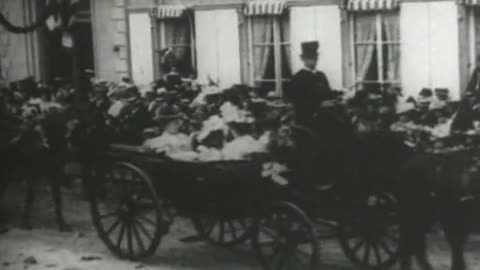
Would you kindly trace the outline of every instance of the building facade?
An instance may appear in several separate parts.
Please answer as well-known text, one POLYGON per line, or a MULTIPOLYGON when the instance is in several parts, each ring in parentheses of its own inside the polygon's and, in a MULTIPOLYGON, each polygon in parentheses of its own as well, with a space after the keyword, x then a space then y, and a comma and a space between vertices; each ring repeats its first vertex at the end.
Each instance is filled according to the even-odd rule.
MULTIPOLYGON (((245 83, 258 86, 281 93, 288 84, 289 76, 301 67, 299 56, 301 42, 316 40, 320 42, 320 59, 318 68, 326 73, 334 89, 377 87, 383 89, 390 87, 400 87, 406 95, 416 95, 421 88, 449 88, 453 98, 458 98, 463 91, 474 66, 480 43, 480 9, 476 0, 251 0, 91 0, 88 9, 91 16, 94 68, 97 76, 110 80, 117 80, 122 77, 131 77, 136 83, 146 84, 170 71, 168 55, 174 55, 175 69, 186 76, 193 76, 214 81, 225 87, 235 83, 245 83)), ((9 73, 8 79, 15 79, 31 75, 41 78, 46 76, 42 70, 42 64, 46 61, 40 34, 16 35, 0 32, 0 58, 3 72, 9 73)), ((32 6, 31 1, 3 0, 0 8, 8 13, 19 13, 11 16, 13 22, 24 23, 32 20, 40 8, 32 6)))

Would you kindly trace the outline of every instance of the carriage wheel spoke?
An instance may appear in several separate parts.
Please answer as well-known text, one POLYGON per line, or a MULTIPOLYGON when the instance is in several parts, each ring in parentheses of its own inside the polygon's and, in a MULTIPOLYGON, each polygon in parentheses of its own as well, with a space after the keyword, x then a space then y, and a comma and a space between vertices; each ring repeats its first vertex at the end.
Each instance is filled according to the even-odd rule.
POLYGON ((381 264, 382 262, 382 258, 380 253, 379 246, 373 241, 371 242, 372 248, 373 249, 377 264, 381 264))
POLYGON ((137 227, 136 228, 135 223, 133 223, 131 224, 132 230, 137 241, 136 241, 142 252, 142 253, 146 251, 146 249, 140 234, 137 227))
POLYGON ((245 220, 241 219, 237 220, 239 221, 239 223, 243 229, 243 230, 248 231, 248 226, 245 220))
POLYGON ((378 242, 379 243, 381 248, 389 255, 392 256, 394 255, 394 251, 392 251, 390 247, 388 245, 383 239, 379 239, 378 242))
POLYGON ((276 263, 277 268, 272 262, 272 265, 274 265, 273 269, 276 269, 281 270, 285 269, 286 263, 285 263, 288 257, 288 254, 286 254, 287 252, 282 249, 280 249, 276 257, 273 258, 274 262, 276 261, 277 265, 276 263))
POLYGON ((211 220, 211 224, 208 228, 207 226, 207 229, 205 233, 206 236, 210 236, 213 232, 218 221, 217 220, 213 220, 212 222, 211 220))
POLYGON ((155 228, 157 227, 157 225, 154 220, 153 220, 148 217, 142 215, 138 215, 138 218, 143 221, 144 221, 149 224, 155 228))
POLYGON ((385 234, 384 234, 386 237, 387 238, 394 242, 398 242, 399 240, 399 239, 397 235, 393 235, 393 233, 391 232, 385 232, 385 234))
POLYGON ((297 256, 293 256, 293 258, 297 263, 297 265, 300 265, 306 269, 308 268, 308 264, 301 259, 297 256))
POLYGON ((153 239, 153 238, 150 233, 145 227, 142 223, 137 220, 135 220, 134 223, 136 223, 138 226, 141 232, 151 240, 153 239))
POLYGON ((225 230, 225 224, 223 220, 219 222, 220 226, 219 235, 218 233, 219 237, 220 242, 224 242, 225 230))
POLYGON ((121 222, 120 219, 117 218, 115 222, 111 224, 109 228, 106 230, 106 234, 109 235, 118 227, 118 224, 119 226, 121 222))
POLYGON ((118 210, 114 210, 116 211, 105 214, 99 216, 99 219, 105 219, 119 215, 118 214, 118 210))
POLYGON ((228 224, 231 231, 231 236, 232 234, 233 239, 237 239, 237 233, 235 228, 232 222, 233 221, 228 221, 228 224))
POLYGON ((363 261, 365 264, 368 264, 370 260, 370 257, 371 245, 369 241, 366 241, 365 250, 364 254, 363 261))
POLYGON ((363 240, 359 238, 356 242, 356 243, 352 249, 352 251, 355 255, 365 243, 365 241, 363 241, 363 240))
POLYGON ((128 251, 130 255, 133 255, 134 253, 133 249, 132 232, 132 227, 130 223, 126 225, 127 229, 127 241, 128 251))
POLYGON ((270 257, 270 260, 272 260, 282 252, 282 245, 281 245, 275 241, 270 243, 272 244, 272 254, 268 257, 270 257))
POLYGON ((125 223, 122 223, 121 226, 120 231, 117 238, 116 245, 119 250, 121 250, 121 245, 123 241, 123 237, 125 232, 125 223))

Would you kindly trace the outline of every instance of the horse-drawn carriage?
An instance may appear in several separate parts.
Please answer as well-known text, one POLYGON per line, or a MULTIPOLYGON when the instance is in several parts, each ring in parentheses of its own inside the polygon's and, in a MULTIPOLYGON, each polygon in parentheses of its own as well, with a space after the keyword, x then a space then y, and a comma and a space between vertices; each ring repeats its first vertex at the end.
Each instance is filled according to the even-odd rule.
POLYGON ((315 269, 319 262, 320 240, 327 238, 338 238, 341 247, 347 257, 358 267, 379 269, 387 267, 395 263, 398 257, 399 238, 396 203, 395 198, 387 193, 380 192, 356 199, 345 199, 329 186, 304 186, 293 183, 281 185, 261 175, 264 159, 260 158, 246 161, 189 162, 174 160, 156 154, 146 153, 137 147, 113 145, 100 157, 103 162, 97 164, 90 174, 91 212, 95 227, 101 239, 114 254, 122 258, 137 260, 153 255, 177 215, 189 218, 201 239, 225 247, 250 241, 264 269, 315 269))

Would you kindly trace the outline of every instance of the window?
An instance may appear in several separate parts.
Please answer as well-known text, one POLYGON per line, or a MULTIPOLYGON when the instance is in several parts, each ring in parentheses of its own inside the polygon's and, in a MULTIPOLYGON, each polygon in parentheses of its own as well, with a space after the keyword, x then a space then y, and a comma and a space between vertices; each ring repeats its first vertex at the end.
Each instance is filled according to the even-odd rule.
POLYGON ((249 54, 250 56, 250 79, 252 84, 265 92, 274 92, 278 95, 281 95, 292 74, 291 67, 289 17, 287 13, 282 15, 270 15, 252 16, 248 17, 249 54))
POLYGON ((351 39, 353 40, 352 51, 354 67, 354 78, 358 89, 377 89, 384 90, 390 87, 400 87, 400 38, 399 19, 398 12, 391 11, 387 12, 365 12, 351 13, 350 23, 351 35, 351 39))
POLYGON ((194 74, 195 69, 194 28, 192 13, 185 12, 183 15, 177 18, 166 18, 157 21, 156 34, 157 34, 156 57, 157 61, 156 65, 157 75, 161 76, 172 71, 172 67, 183 76, 188 77, 194 74), (170 57, 165 57, 167 50, 172 52, 170 57))

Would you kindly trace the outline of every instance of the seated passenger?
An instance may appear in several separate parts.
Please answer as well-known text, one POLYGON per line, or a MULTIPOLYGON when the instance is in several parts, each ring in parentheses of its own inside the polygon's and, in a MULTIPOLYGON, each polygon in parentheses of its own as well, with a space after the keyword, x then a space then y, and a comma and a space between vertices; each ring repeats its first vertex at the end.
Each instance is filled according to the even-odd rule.
POLYGON ((158 153, 164 153, 168 155, 174 154, 179 152, 192 151, 192 142, 190 137, 186 134, 181 131, 181 128, 183 124, 183 120, 180 115, 170 115, 162 117, 165 122, 164 128, 161 136, 146 140, 144 143, 144 147, 158 153))

